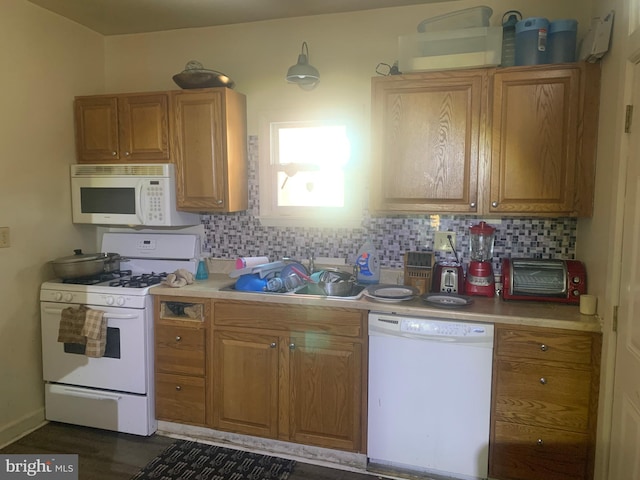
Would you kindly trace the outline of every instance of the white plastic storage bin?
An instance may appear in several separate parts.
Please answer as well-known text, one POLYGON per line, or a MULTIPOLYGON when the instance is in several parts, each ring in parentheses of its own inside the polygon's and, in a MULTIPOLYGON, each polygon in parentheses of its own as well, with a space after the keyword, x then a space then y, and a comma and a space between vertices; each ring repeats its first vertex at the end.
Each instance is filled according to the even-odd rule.
POLYGON ((479 6, 460 10, 437 16, 428 18, 422 21, 417 27, 417 31, 421 33, 446 30, 451 30, 467 28, 489 27, 489 21, 493 11, 489 6, 479 6))
POLYGON ((412 34, 399 37, 399 70, 403 73, 421 71, 488 66, 496 66, 501 63, 502 41, 502 27, 481 27, 412 34))

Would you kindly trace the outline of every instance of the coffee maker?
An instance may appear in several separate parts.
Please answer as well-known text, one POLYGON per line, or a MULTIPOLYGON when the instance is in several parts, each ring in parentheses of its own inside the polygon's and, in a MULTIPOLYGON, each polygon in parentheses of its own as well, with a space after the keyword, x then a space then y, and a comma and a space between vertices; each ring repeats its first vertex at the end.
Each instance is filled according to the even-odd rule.
POLYGON ((485 296, 490 297, 495 296, 495 283, 492 265, 493 250, 495 234, 495 229, 482 220, 479 224, 470 227, 470 261, 467 272, 465 284, 465 293, 469 295, 485 296))

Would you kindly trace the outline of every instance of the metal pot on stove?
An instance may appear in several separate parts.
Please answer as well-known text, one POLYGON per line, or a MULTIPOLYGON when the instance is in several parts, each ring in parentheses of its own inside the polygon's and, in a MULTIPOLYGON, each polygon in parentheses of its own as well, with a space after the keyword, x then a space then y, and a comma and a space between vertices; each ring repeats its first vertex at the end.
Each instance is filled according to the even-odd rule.
POLYGON ((122 257, 116 253, 100 253, 84 254, 81 249, 75 249, 73 255, 56 259, 50 262, 57 277, 65 280, 85 277, 89 277, 106 272, 111 272, 119 270, 122 257))

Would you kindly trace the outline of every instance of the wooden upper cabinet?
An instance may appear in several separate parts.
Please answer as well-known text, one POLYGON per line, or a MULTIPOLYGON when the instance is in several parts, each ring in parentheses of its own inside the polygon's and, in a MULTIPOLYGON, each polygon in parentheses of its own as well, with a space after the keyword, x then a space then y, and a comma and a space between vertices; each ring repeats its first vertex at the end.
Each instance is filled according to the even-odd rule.
POLYGON ((372 180, 372 201, 374 210, 386 212, 413 211, 475 213, 477 209, 478 168, 483 134, 483 117, 485 110, 487 74, 484 70, 438 72, 400 76, 377 77, 372 80, 372 105, 374 170, 372 180))
POLYGON ((228 212, 246 210, 248 205, 247 146, 246 119, 246 100, 244 95, 227 88, 222 87, 209 89, 172 92, 172 129, 174 133, 173 155, 176 166, 177 200, 179 210, 202 212, 228 212))
POLYGON ((77 158, 79 163, 133 163, 150 162, 165 163, 170 160, 169 135, 169 97, 167 93, 134 94, 77 97, 75 101, 75 111, 77 158))
POLYGON ((582 109, 581 84, 587 80, 585 73, 578 64, 573 66, 551 67, 522 70, 498 70, 493 77, 492 135, 491 148, 490 190, 486 200, 485 211, 493 213, 526 213, 580 216, 591 212, 580 211, 580 205, 586 206, 588 200, 580 201, 579 196, 592 195, 580 181, 578 162, 591 161, 595 152, 583 152, 581 148, 582 137, 579 128, 586 115, 594 115, 582 109))
POLYGON ((372 185, 372 209, 379 212, 470 213, 497 215, 570 216, 588 216, 592 215, 600 78, 599 64, 573 63, 562 64, 433 72, 374 78, 372 107, 374 167, 372 185))

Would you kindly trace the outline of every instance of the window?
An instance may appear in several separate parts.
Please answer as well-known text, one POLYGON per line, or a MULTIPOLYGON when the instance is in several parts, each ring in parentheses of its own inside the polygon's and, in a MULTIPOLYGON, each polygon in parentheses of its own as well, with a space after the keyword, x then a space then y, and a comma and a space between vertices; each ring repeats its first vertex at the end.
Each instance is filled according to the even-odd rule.
POLYGON ((260 142, 260 219, 264 225, 298 226, 359 227, 362 213, 361 190, 355 180, 357 150, 353 130, 346 120, 299 120, 279 119, 264 122, 260 142))

